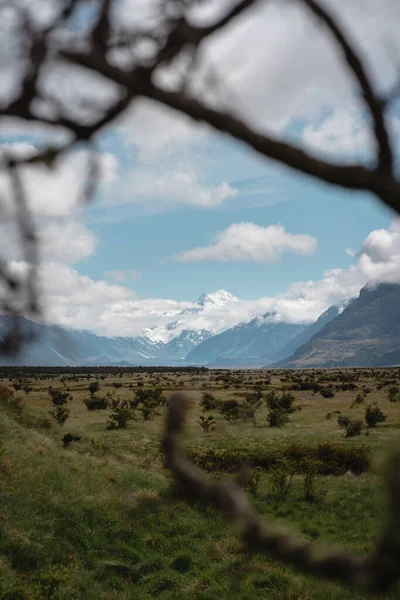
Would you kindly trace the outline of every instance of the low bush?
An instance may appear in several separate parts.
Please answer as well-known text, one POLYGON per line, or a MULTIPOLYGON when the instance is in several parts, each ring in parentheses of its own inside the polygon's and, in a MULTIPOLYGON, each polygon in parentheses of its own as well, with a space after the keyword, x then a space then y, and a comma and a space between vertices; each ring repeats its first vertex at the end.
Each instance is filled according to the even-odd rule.
POLYGON ((200 405, 204 411, 216 410, 219 406, 220 402, 213 394, 209 392, 206 392, 202 394, 202 398, 200 402, 200 405))
POLYGON ((281 458, 287 458, 292 461, 299 463, 305 458, 317 460, 319 464, 319 475, 342 475, 349 471, 355 474, 360 474, 368 470, 370 457, 370 452, 367 446, 363 445, 356 447, 328 442, 315 446, 308 444, 292 444, 286 447, 274 450, 261 445, 249 448, 225 448, 219 449, 208 447, 187 448, 187 454, 198 467, 208 472, 222 472, 233 473, 244 463, 254 467, 259 467, 266 472, 281 458))
POLYGON ((202 428, 204 432, 208 433, 214 430, 215 430, 216 421, 212 415, 209 415, 206 419, 204 416, 200 416, 200 420, 198 422, 202 428))
POLYGON ((104 410, 109 408, 109 400, 105 397, 97 397, 99 396, 92 395, 92 396, 88 398, 83 401, 86 406, 88 410, 104 410))
POLYGON ((360 420, 352 419, 348 416, 344 415, 339 415, 338 420, 339 427, 346 431, 345 437, 355 437, 361 435, 362 430, 363 426, 363 422, 360 420))
POLYGON ((106 428, 110 430, 117 429, 126 428, 129 421, 136 418, 134 411, 126 401, 120 401, 118 405, 110 415, 108 420, 106 424, 106 428))
POLYGON ((322 397, 325 398, 333 398, 335 395, 334 391, 330 388, 322 388, 319 390, 322 397))
POLYGON ((376 402, 374 402, 366 407, 365 412, 365 420, 368 428, 375 427, 379 423, 385 422, 387 418, 387 415, 385 415, 376 402))
POLYGON ((59 424, 57 425, 63 426, 68 418, 70 410, 62 406, 57 406, 54 410, 50 412, 50 414, 54 420, 59 424))
POLYGON ((49 395, 51 396, 52 402, 54 406, 61 406, 67 404, 68 400, 72 400, 72 396, 67 392, 65 391, 61 391, 57 389, 53 389, 51 386, 48 390, 49 395))

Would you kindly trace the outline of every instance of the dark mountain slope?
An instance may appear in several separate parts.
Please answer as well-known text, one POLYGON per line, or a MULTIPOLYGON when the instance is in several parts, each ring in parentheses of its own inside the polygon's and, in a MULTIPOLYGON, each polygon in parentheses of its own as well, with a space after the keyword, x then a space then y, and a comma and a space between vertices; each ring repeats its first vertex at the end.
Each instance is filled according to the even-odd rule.
POLYGON ((301 347, 289 358, 281 362, 276 366, 289 368, 312 367, 361 366, 379 366, 400 364, 400 285, 384 284, 375 288, 363 287, 358 298, 348 305, 342 313, 334 318, 301 347))

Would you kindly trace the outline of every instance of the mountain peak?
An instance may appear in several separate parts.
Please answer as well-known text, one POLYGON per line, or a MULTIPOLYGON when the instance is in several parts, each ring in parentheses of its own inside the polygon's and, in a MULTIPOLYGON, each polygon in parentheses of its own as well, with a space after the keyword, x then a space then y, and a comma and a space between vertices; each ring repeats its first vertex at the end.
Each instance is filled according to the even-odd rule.
POLYGON ((228 292, 222 289, 215 292, 207 294, 206 293, 202 293, 195 303, 203 307, 207 306, 211 306, 215 307, 222 306, 230 302, 239 300, 228 292))

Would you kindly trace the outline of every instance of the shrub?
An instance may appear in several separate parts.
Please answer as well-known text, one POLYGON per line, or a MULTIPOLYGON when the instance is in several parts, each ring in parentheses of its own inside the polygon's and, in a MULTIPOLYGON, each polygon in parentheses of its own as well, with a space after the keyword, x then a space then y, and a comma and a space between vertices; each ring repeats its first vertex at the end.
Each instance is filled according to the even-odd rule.
POLYGON ((91 381, 88 387, 90 394, 93 395, 99 390, 99 383, 96 379, 96 381, 91 381))
POLYGON ((132 408, 137 408, 141 404, 144 406, 165 406, 167 402, 160 388, 144 388, 136 391, 135 395, 133 399, 130 403, 132 408))
POLYGON ((352 409, 354 406, 358 406, 362 404, 365 400, 365 396, 364 392, 359 392, 356 397, 354 401, 352 402, 351 407, 352 409))
POLYGON ((291 393, 284 393, 279 396, 276 392, 272 391, 265 395, 265 400, 268 408, 267 421, 270 427, 281 427, 289 421, 289 415, 297 410, 293 405, 295 398, 291 393))
POLYGON ((340 428, 345 429, 346 433, 345 437, 355 437, 360 435, 363 427, 363 422, 360 420, 356 420, 344 415, 340 415, 338 418, 338 423, 340 428))
POLYGON ((336 415, 340 415, 341 413, 340 411, 336 410, 337 411, 328 412, 326 415, 326 419, 329 420, 333 417, 332 416, 336 415))
POLYGON ((202 428, 204 432, 208 433, 214 430, 215 430, 216 421, 212 415, 209 415, 206 419, 204 416, 200 416, 200 420, 198 422, 202 428))
POLYGON ((292 406, 295 400, 295 396, 290 393, 283 393, 279 396, 275 391, 271 391, 265 395, 265 399, 267 407, 271 410, 280 410, 288 414, 290 414, 296 411, 296 407, 292 406))
POLYGON ((160 404, 159 399, 150 397, 142 402, 138 409, 141 413, 144 420, 151 420, 156 416, 160 416, 160 414, 157 410, 160 404))
POLYGON ((56 406, 58 407, 54 410, 49 413, 58 424, 59 426, 63 426, 68 418, 70 410, 62 406, 56 406))
POLYGON ((252 495, 256 495, 261 477, 262 471, 263 470, 258 467, 254 469, 252 469, 249 479, 244 486, 244 489, 247 493, 252 495))
POLYGON ((206 392, 202 394, 202 398, 200 402, 200 406, 202 407, 204 411, 216 410, 218 407, 220 402, 213 394, 209 392, 206 392))
POLYGON ((7 386, 3 384, 0 384, 0 401, 6 402, 13 396, 14 392, 12 388, 7 386))
POLYGON ((224 401, 220 404, 219 411, 228 421, 239 420, 241 413, 241 407, 240 403, 233 399, 229 399, 224 401))
POLYGON ((122 402, 120 401, 113 411, 110 415, 108 420, 106 424, 106 428, 110 430, 122 428, 126 428, 129 420, 135 419, 135 414, 133 410, 130 406, 126 401, 122 402))
POLYGON ((334 391, 330 388, 322 388, 319 390, 322 397, 325 398, 331 398, 335 396, 335 395, 334 391))
POLYGON ((267 421, 270 427, 275 427, 279 428, 285 425, 290 420, 288 414, 279 409, 270 409, 267 415, 267 421))
POLYGON ((109 400, 105 397, 99 397, 92 395, 92 396, 88 398, 83 401, 86 406, 88 410, 104 410, 108 408, 109 406, 109 400))
POLYGON ((375 427, 379 423, 386 421, 387 417, 379 407, 377 403, 375 402, 367 406, 365 410, 365 421, 368 428, 375 427))
POLYGON ((74 441, 79 441, 81 438, 81 436, 79 436, 69 433, 68 433, 64 435, 62 439, 63 447, 66 448, 74 441))
POLYGON ((306 501, 310 502, 314 502, 322 497, 320 490, 318 488, 318 483, 319 473, 321 469, 321 462, 315 459, 306 457, 300 461, 299 466, 299 472, 303 475, 304 479, 304 497, 306 501))
POLYGON ((52 402, 54 406, 61 406, 67 404, 68 401, 72 399, 72 397, 69 393, 65 391, 61 391, 57 389, 53 389, 51 386, 48 390, 49 395, 51 396, 52 402))
POLYGON ((390 393, 389 391, 388 400, 392 403, 400 402, 400 394, 399 392, 395 393, 390 393))
POLYGON ((270 470, 269 475, 269 481, 272 493, 277 499, 282 500, 287 496, 292 487, 294 475, 296 474, 296 469, 292 461, 284 458, 278 460, 270 470))

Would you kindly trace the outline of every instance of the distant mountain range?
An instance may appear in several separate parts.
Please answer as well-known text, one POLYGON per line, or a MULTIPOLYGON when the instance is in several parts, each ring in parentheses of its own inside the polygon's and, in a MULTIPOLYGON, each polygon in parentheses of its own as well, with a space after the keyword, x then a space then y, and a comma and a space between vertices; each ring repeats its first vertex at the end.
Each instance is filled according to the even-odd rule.
POLYGON ((279 362, 277 366, 287 368, 372 366, 381 366, 400 365, 400 285, 383 284, 374 288, 366 286, 361 290, 358 298, 354 300, 338 315, 317 332, 288 358, 279 362))
MULTIPOLYGON (((202 294, 192 307, 183 311, 166 325, 143 330, 142 335, 134 337, 105 337, 84 331, 70 330, 56 325, 43 325, 24 319, 23 324, 25 330, 35 334, 35 340, 26 346, 20 355, 12 358, 0 355, 0 364, 36 366, 73 366, 78 365, 97 366, 110 365, 155 366, 160 365, 171 366, 252 367, 272 366, 282 368, 338 367, 349 366, 378 366, 400 364, 400 285, 381 285, 375 288, 365 286, 357 299, 353 300, 343 309, 333 306, 326 310, 312 325, 281 323, 274 312, 255 317, 247 323, 240 323, 222 332, 217 332, 206 329, 183 329, 184 315, 190 313, 200 317, 222 308, 231 302, 237 302, 237 298, 223 290, 210 294, 202 294)), ((0 318, 0 339, 4 336, 8 325, 7 316, 0 318)))
MULTIPOLYGON (((34 341, 26 346, 17 357, 0 356, 0 364, 9 364, 33 366, 117 365, 121 364, 142 365, 182 365, 185 358, 194 347, 216 334, 216 332, 204 329, 193 330, 181 329, 185 322, 183 317, 189 311, 197 316, 206 315, 231 302, 237 302, 237 298, 222 289, 212 294, 202 294, 192 308, 183 310, 175 319, 166 325, 143 330, 142 335, 134 337, 109 337, 96 335, 90 332, 68 329, 55 325, 43 325, 24 318, 22 324, 25 333, 34 333, 34 341)), ((8 328, 8 318, 0 315, 0 339, 4 336, 8 328)))

